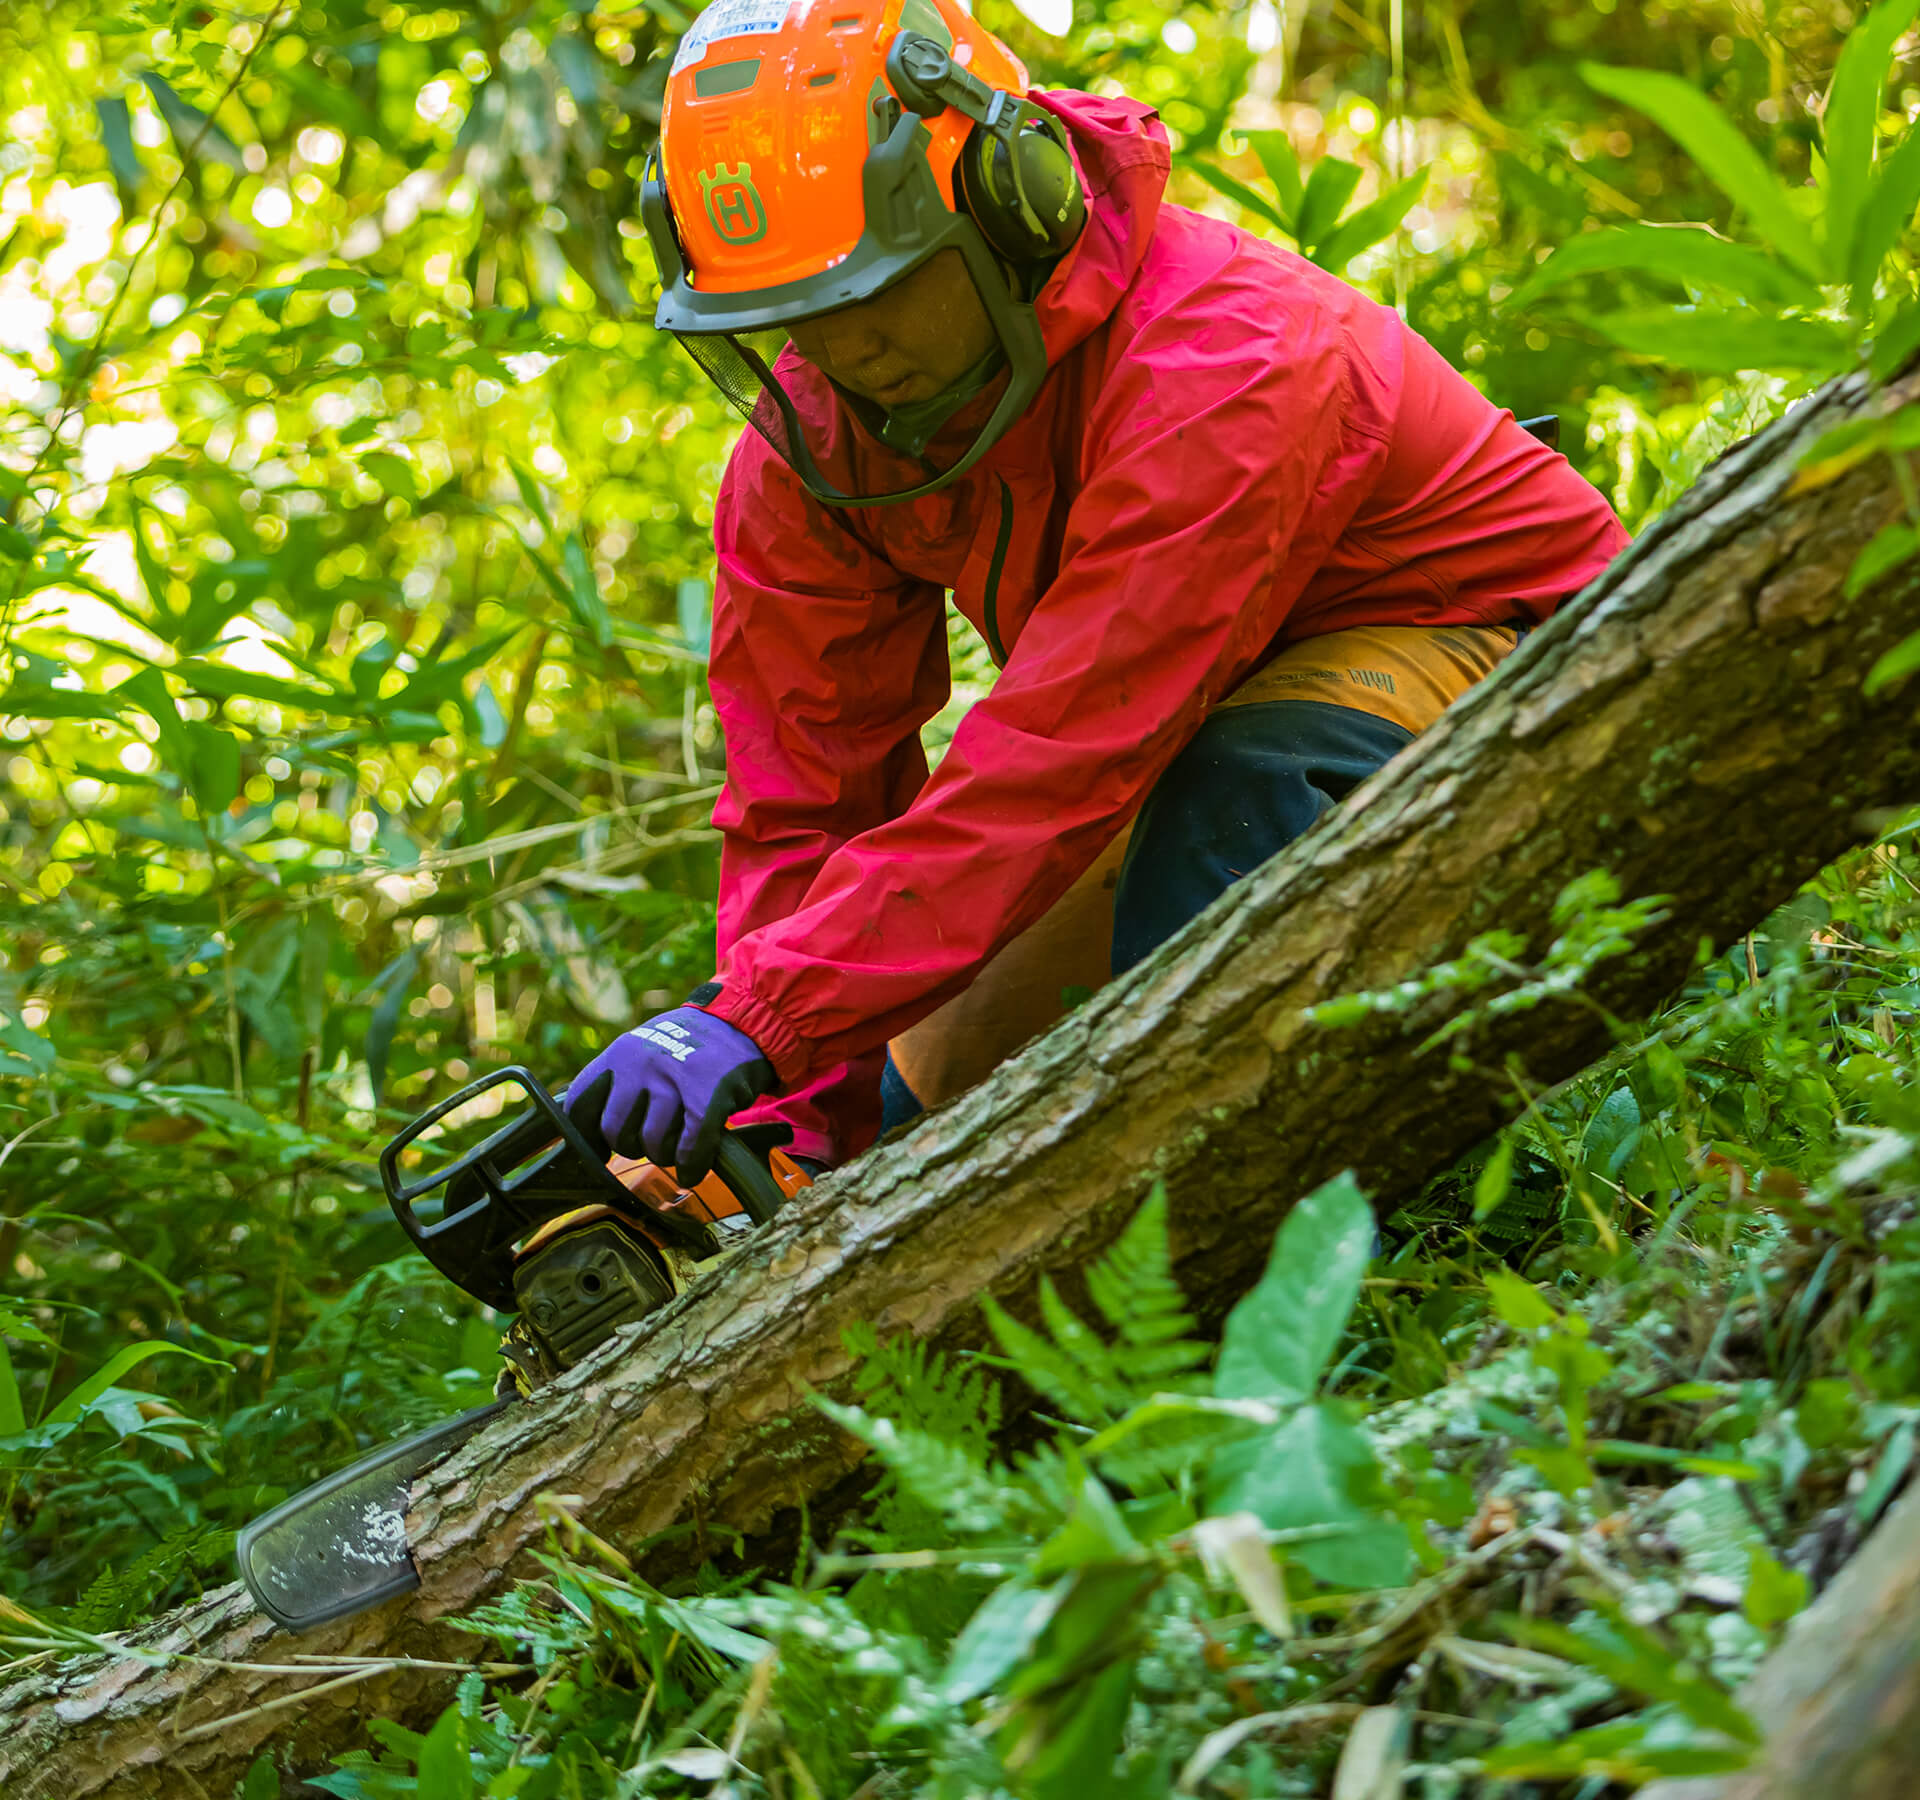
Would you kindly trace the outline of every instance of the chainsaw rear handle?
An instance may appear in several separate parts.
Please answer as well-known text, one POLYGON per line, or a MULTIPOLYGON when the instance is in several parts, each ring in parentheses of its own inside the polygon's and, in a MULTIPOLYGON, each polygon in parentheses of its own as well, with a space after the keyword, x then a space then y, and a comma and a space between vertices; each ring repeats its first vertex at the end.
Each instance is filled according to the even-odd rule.
MULTIPOLYGON (((412 1243, 444 1276, 501 1312, 518 1310, 511 1279, 516 1243, 558 1216, 595 1203, 630 1209, 632 1198, 552 1093, 525 1066, 509 1065, 489 1072, 451 1094, 410 1122, 382 1151, 378 1165, 392 1210, 412 1243), (434 1125, 488 1091, 510 1083, 522 1087, 534 1104, 474 1148, 416 1180, 402 1174, 401 1157, 434 1125), (447 1196, 444 1216, 430 1224, 419 1217, 412 1202, 444 1186, 447 1196)), ((756 1225, 770 1220, 786 1198, 768 1165, 765 1134, 755 1129, 751 1137, 723 1130, 714 1169, 756 1225)), ((710 1253, 713 1241, 704 1225, 677 1212, 652 1210, 648 1222, 694 1255, 710 1253)))

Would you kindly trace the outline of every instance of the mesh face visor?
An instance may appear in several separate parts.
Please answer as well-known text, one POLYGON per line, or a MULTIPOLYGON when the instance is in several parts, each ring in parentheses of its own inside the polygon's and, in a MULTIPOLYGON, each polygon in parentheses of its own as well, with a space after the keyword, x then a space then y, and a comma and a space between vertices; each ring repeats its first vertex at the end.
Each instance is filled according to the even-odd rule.
MULTIPOLYGON (((655 324, 674 333, 732 406, 791 468, 812 495, 829 506, 860 507, 912 500, 947 485, 975 464, 1029 405, 1048 372, 1045 350, 1031 304, 1012 293, 1000 262, 971 218, 947 206, 926 157, 927 134, 918 116, 906 111, 866 159, 862 177, 866 223, 853 252, 823 273, 748 293, 705 292, 690 281, 654 154, 643 189, 642 212, 664 284, 655 324), (1008 374, 1000 396, 972 441, 942 467, 895 449, 833 457, 815 425, 811 441, 802 410, 775 367, 789 327, 868 300, 949 247, 958 250, 998 341, 1008 374), (847 491, 822 472, 826 462, 859 469, 865 491, 847 491)), ((883 410, 838 391, 840 408, 871 429, 885 420, 883 410)), ((834 421, 836 438, 846 438, 844 422, 834 421)))

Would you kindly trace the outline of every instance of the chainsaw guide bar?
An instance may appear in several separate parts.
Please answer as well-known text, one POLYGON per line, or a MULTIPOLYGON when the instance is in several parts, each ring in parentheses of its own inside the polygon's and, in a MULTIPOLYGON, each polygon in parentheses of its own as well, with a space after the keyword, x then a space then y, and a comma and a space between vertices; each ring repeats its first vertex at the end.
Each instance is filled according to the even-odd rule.
POLYGON ((600 1156, 536 1076, 516 1064, 487 1073, 417 1117, 384 1148, 379 1164, 390 1206, 412 1244, 449 1280, 496 1311, 517 1315, 503 1337, 496 1401, 375 1450, 282 1503, 244 1528, 235 1548, 240 1574, 258 1606, 284 1628, 296 1632, 362 1611, 419 1585, 405 1530, 410 1488, 425 1471, 535 1389, 583 1360, 622 1327, 661 1309, 812 1181, 809 1173, 785 1153, 786 1127, 761 1126, 723 1132, 712 1175, 688 1190, 669 1171, 640 1159, 600 1156), (475 1147, 436 1166, 431 1161, 437 1141, 487 1094, 506 1085, 522 1088, 533 1104, 475 1147), (445 1190, 438 1218, 425 1218, 415 1204, 445 1190))

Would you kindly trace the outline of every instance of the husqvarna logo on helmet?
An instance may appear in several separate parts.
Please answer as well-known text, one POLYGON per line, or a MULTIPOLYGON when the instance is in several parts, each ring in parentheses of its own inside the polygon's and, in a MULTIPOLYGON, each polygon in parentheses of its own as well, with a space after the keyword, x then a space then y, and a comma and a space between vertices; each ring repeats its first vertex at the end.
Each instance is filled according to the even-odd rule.
POLYGON ((731 245, 750 245, 764 237, 769 226, 764 206, 751 177, 751 164, 743 161, 733 168, 723 162, 699 174, 705 208, 712 227, 721 239, 731 245))

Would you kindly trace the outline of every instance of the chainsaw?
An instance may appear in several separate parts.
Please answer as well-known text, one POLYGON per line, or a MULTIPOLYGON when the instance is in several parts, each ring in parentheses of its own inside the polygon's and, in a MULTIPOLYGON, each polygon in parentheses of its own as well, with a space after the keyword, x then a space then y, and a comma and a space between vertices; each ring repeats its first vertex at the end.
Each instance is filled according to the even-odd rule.
POLYGON ((379 1163, 383 1187, 406 1237, 444 1277, 498 1313, 514 1315, 500 1346, 504 1362, 492 1402, 378 1449, 295 1495, 242 1529, 235 1548, 241 1575, 259 1608, 290 1632, 360 1612, 419 1585, 405 1531, 410 1488, 427 1469, 546 1382, 575 1366, 624 1326, 658 1311, 812 1181, 809 1173, 782 1148, 790 1133, 779 1125, 723 1131, 711 1175, 688 1189, 670 1171, 642 1159, 597 1154, 554 1096, 526 1069, 513 1065, 489 1072, 418 1116, 385 1147, 379 1163), (523 1088, 532 1105, 465 1153, 433 1161, 449 1133, 474 1117, 504 1109, 496 1090, 523 1088))

